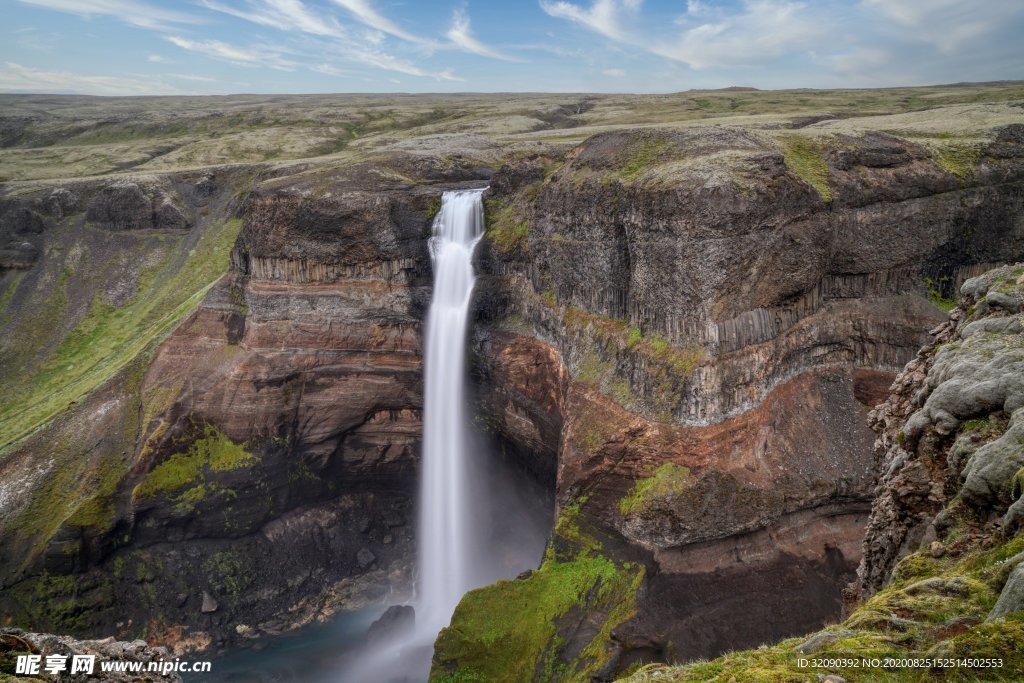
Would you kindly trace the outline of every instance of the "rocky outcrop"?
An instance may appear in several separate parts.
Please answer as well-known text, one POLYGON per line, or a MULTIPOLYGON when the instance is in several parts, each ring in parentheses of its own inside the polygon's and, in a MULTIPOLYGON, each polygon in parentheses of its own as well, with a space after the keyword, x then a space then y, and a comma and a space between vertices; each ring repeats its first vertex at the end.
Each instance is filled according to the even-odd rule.
POLYGON ((184 230, 189 228, 190 224, 183 212, 175 203, 171 195, 156 183, 151 183, 148 188, 131 181, 119 181, 105 187, 91 199, 86 208, 86 220, 106 229, 115 231, 152 229, 156 228, 168 230, 184 230))
POLYGON ((0 628, 0 681, 42 680, 62 683, 81 680, 87 671, 91 680, 113 683, 141 683, 157 680, 173 683, 182 683, 182 678, 176 671, 181 667, 164 647, 151 647, 143 640, 128 642, 116 641, 112 638, 101 640, 78 640, 70 637, 26 632, 18 629, 0 628), (35 676, 22 672, 15 676, 18 656, 39 657, 35 676), (82 669, 72 670, 76 659, 81 660, 82 669), (47 672, 47 666, 52 662, 55 672, 47 672), (102 671, 105 662, 112 671, 102 671))
POLYGON ((1024 401, 1024 356, 1021 352, 1024 332, 1018 314, 1024 303, 1020 295, 1024 268, 1017 266, 997 269, 966 282, 962 288, 963 300, 947 322, 933 331, 936 343, 924 348, 897 379, 892 396, 872 413, 872 426, 880 433, 875 445, 881 476, 865 543, 865 555, 858 572, 857 595, 869 596, 884 586, 896 562, 915 550, 923 541, 931 542, 955 526, 959 509, 975 511, 983 520, 996 516, 1007 537, 1020 530, 1019 509, 1011 505, 1019 494, 1014 480, 1024 468, 1024 452, 1020 448, 1024 401), (946 509, 954 499, 958 502, 954 510, 946 509))

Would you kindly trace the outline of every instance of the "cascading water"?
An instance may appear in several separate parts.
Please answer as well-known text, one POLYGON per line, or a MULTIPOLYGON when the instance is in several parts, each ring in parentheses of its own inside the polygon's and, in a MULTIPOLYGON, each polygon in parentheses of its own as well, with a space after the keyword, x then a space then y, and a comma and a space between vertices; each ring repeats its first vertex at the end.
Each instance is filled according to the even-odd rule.
POLYGON ((426 324, 425 365, 424 437, 418 544, 419 594, 416 613, 417 631, 425 635, 435 634, 447 624, 461 596, 472 586, 471 560, 472 512, 468 507, 473 495, 469 474, 466 404, 464 395, 465 351, 468 312, 475 279, 472 264, 473 252, 483 232, 482 189, 443 193, 441 210, 435 218, 430 246, 434 276, 434 290, 426 324))
MULTIPOLYGON (((482 554, 473 541, 480 536, 474 520, 489 516, 488 502, 479 495, 482 483, 473 475, 480 471, 471 458, 465 394, 465 361, 468 314, 475 279, 472 266, 473 252, 484 231, 482 190, 445 191, 429 245, 434 275, 433 296, 426 321, 424 423, 418 538, 418 588, 415 606, 415 629, 398 637, 353 663, 341 681, 363 683, 368 680, 414 682, 427 680, 433 643, 439 631, 448 624, 457 604, 466 591, 506 575, 509 569, 497 573, 476 564, 482 554)), ((513 504, 509 509, 510 525, 515 517, 513 504)), ((511 568, 519 572, 530 565, 511 568)))

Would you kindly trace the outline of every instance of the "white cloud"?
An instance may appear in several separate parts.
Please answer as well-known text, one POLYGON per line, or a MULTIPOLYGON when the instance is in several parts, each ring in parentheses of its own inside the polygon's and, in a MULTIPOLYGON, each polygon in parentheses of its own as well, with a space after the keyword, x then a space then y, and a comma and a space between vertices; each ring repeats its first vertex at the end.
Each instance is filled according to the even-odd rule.
MULTIPOLYGON (((588 10, 575 4, 561 0, 556 1, 546 0, 540 0, 540 5, 544 12, 553 17, 569 20, 580 24, 596 32, 612 39, 621 40, 625 39, 625 32, 621 15, 619 2, 615 0, 594 0, 588 10)), ((628 9, 634 10, 639 8, 640 2, 633 0, 624 0, 622 6, 628 9)))
POLYGON ((504 54, 484 44, 472 35, 469 16, 462 10, 456 10, 453 15, 452 26, 445 35, 455 46, 464 51, 486 57, 508 61, 521 61, 513 57, 504 54))
POLYGON ((369 47, 361 48, 353 47, 345 52, 353 60, 369 66, 414 76, 435 78, 439 80, 454 81, 460 81, 465 80, 454 76, 450 68, 437 72, 433 72, 425 70, 408 61, 369 47))
POLYGON ((550 15, 579 23, 600 34, 617 41, 686 64, 695 69, 757 65, 787 53, 810 49, 814 44, 828 39, 827 23, 822 16, 811 17, 806 4, 789 0, 744 0, 741 10, 733 14, 696 0, 687 3, 687 12, 675 21, 687 28, 674 40, 659 39, 648 35, 633 34, 626 30, 622 11, 638 9, 640 3, 632 0, 595 0, 588 9, 563 1, 540 0, 542 9, 550 15))
POLYGON ((216 59, 227 61, 236 65, 250 67, 263 66, 279 70, 289 71, 294 70, 296 63, 283 57, 278 50, 265 46, 257 48, 243 48, 216 40, 203 40, 197 41, 176 36, 166 36, 167 40, 182 49, 216 59))
POLYGON ((614 78, 622 78, 626 76, 625 70, 618 68, 609 68, 611 69, 606 69, 601 72, 603 75, 614 78))
POLYGON ((196 82, 216 82, 216 78, 195 75, 187 74, 169 74, 171 77, 182 80, 196 82))
POLYGON ((214 0, 199 0, 200 4, 209 9, 262 25, 283 30, 295 30, 309 34, 339 38, 345 36, 345 30, 333 17, 323 18, 318 16, 299 0, 247 0, 246 9, 239 9, 214 0))
POLYGON ((745 0, 741 14, 721 17, 718 21, 700 24, 684 31, 677 41, 658 45, 652 48, 655 53, 684 63, 695 69, 722 67, 753 66, 789 53, 809 50, 828 39, 829 32, 826 19, 821 15, 811 16, 807 4, 786 0, 745 0))
POLYGON ((166 9, 138 0, 17 0, 22 3, 74 14, 85 17, 97 15, 111 16, 134 26, 151 29, 165 29, 172 25, 198 23, 196 18, 186 14, 166 9))
POLYGON ((998 30, 1013 18, 1024 16, 1024 5, 1018 0, 988 0, 978 3, 967 3, 960 0, 932 0, 925 2, 918 0, 863 0, 862 5, 867 11, 879 13, 902 28, 901 37, 906 40, 927 42, 943 53, 950 54, 962 51, 969 45, 998 30))
POLYGON ((142 95, 181 94, 180 90, 158 80, 148 79, 141 80, 111 76, 84 75, 67 71, 48 71, 26 66, 12 62, 4 62, 4 69, 0 70, 0 91, 37 92, 69 92, 100 95, 142 95))
POLYGON ((146 57, 147 62, 158 63, 170 63, 170 60, 158 54, 151 54, 146 57))
POLYGON ((373 7, 368 0, 331 0, 336 4, 346 9, 361 23, 385 33, 409 42, 432 46, 433 42, 406 31, 387 18, 379 14, 373 7))

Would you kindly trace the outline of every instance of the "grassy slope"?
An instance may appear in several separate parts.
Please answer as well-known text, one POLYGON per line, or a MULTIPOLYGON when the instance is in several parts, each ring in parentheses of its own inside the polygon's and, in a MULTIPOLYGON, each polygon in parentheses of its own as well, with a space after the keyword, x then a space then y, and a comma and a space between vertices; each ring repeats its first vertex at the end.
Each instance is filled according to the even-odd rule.
MULTIPOLYGON (((41 268, 49 269, 23 303, 26 313, 14 319, 13 311, 0 310, 0 322, 13 318, 2 375, 6 391, 0 399, 0 447, 7 447, 76 402, 122 369, 156 339, 160 339, 199 304, 206 292, 227 269, 230 250, 241 226, 238 219, 212 225, 196 235, 129 237, 117 253, 100 252, 86 233, 99 231, 88 226, 63 225, 62 249, 66 256, 48 258, 41 268), (92 295, 85 312, 68 332, 61 334, 60 325, 68 315, 68 296, 86 291, 92 295), (134 293, 124 303, 109 303, 111 278, 126 277, 134 286, 134 293)), ((98 235, 100 241, 112 241, 111 235, 98 235)))

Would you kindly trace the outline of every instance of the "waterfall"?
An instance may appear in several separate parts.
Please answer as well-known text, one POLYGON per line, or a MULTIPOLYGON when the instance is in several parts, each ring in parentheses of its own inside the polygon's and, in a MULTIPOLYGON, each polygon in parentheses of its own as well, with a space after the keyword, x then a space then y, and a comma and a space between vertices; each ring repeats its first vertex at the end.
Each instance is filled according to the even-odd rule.
POLYGON ((441 208, 434 221, 430 247, 434 276, 433 296, 427 318, 425 341, 425 376, 424 431, 418 541, 419 598, 416 612, 417 630, 434 634, 447 624, 460 598, 472 586, 470 544, 472 517, 469 502, 473 497, 469 477, 466 405, 464 393, 467 321, 474 280, 472 256, 483 230, 482 190, 444 192, 441 208))
POLYGON ((413 600, 414 628, 397 631, 347 664, 339 680, 344 683, 364 683, 371 680, 386 683, 420 683, 428 679, 434 642, 439 631, 448 625, 457 604, 467 591, 537 566, 549 533, 552 501, 536 506, 539 498, 525 478, 497 460, 471 433, 465 389, 465 366, 469 311, 474 283, 472 256, 484 230, 482 190, 444 192, 429 244, 434 276, 434 287, 424 335, 425 392, 424 401, 424 427, 417 538, 417 597, 413 600), (500 533, 496 533, 495 518, 500 516, 500 533))

